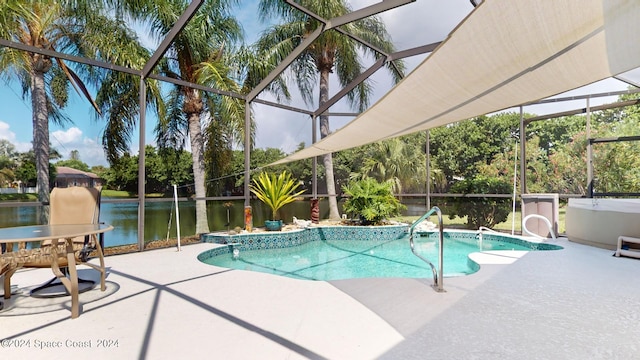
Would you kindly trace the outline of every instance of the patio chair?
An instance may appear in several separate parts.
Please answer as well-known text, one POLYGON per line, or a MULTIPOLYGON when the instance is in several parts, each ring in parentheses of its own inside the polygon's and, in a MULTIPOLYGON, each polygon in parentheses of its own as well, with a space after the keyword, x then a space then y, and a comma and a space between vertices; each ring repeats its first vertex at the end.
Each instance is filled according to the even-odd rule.
MULTIPOLYGON (((50 287, 62 285, 56 280, 60 277, 67 276, 68 261, 66 257, 66 241, 55 241, 57 246, 52 245, 54 241, 45 241, 37 248, 28 249, 22 245, 19 250, 7 249, 11 252, 0 255, 4 260, 0 258, 0 275, 4 275, 5 300, 11 297, 10 286, 10 278, 19 268, 53 268, 57 275, 53 279, 31 291, 33 296, 58 296, 58 294, 50 294, 38 295, 38 292, 50 287), (52 267, 53 262, 56 266, 52 267)), ((68 188, 56 188, 51 192, 49 224, 91 224, 99 222, 100 199, 101 188, 70 187, 68 188)), ((89 236, 73 239, 77 265, 86 265, 100 272, 101 291, 105 291, 106 287, 105 283, 106 271, 103 253, 103 239, 102 234, 98 236, 89 236), (99 266, 88 262, 91 254, 96 254, 99 260, 99 266)), ((94 282, 90 280, 91 286, 84 289, 87 290, 93 287, 94 282)))

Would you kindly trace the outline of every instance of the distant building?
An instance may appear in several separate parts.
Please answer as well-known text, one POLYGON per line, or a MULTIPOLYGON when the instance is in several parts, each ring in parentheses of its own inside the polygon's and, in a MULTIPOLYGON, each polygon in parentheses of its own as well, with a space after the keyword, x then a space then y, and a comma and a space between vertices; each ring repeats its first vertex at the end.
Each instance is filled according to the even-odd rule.
POLYGON ((103 186, 103 180, 94 173, 81 171, 73 168, 60 166, 62 167, 56 167, 57 173, 54 186, 57 187, 64 188, 73 186, 90 187, 96 187, 103 186))

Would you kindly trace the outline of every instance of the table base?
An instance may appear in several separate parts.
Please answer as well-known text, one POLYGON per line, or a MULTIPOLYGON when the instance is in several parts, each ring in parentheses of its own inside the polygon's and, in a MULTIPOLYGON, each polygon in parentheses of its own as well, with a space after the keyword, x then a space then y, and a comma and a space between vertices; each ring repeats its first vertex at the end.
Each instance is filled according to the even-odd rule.
MULTIPOLYGON (((65 286, 60 281, 57 277, 48 282, 30 291, 30 296, 40 298, 49 298, 66 296, 70 295, 65 286)), ((92 280, 78 279, 78 293, 82 293, 90 290, 95 287, 96 283, 92 280)))

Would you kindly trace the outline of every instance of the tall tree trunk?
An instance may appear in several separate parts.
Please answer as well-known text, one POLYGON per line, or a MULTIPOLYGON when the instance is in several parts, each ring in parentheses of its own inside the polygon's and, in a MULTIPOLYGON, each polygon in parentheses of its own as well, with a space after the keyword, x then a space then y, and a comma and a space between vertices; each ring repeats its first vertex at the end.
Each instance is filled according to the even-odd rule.
MULTIPOLYGON (((333 173, 333 168, 332 153, 328 153, 323 156, 323 162, 325 169, 326 182, 327 192, 329 196, 329 219, 339 219, 340 217, 337 203, 334 172, 333 173)), ((319 106, 321 106, 329 100, 329 70, 320 70, 320 77, 319 106)), ((321 139, 323 139, 330 134, 329 117, 325 115, 320 115, 320 127, 321 139)))
MULTIPOLYGON (((195 188, 195 195, 197 199, 206 198, 204 157, 204 143, 201 125, 200 115, 203 107, 202 100, 197 90, 189 89, 188 92, 191 92, 187 98, 186 108, 193 161, 193 169, 195 188)), ((196 234, 209 233, 206 203, 205 200, 196 200, 196 234)))
MULTIPOLYGON (((33 128, 33 145, 37 177, 38 200, 43 203, 49 203, 49 160, 50 154, 48 116, 44 74, 50 69, 51 63, 49 59, 45 59, 40 55, 34 55, 33 66, 33 71, 31 79, 32 118, 33 128)), ((47 224, 49 215, 48 206, 43 206, 40 215, 40 224, 47 224)))

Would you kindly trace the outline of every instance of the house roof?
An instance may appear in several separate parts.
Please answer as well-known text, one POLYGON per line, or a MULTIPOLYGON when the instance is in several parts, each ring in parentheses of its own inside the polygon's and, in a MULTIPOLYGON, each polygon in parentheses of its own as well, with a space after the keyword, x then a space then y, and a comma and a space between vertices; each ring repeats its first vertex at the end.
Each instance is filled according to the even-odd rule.
POLYGON ((100 177, 95 174, 90 172, 86 172, 72 168, 68 167, 60 166, 61 167, 56 167, 57 177, 68 178, 84 178, 82 177, 88 178, 99 179, 100 177))

